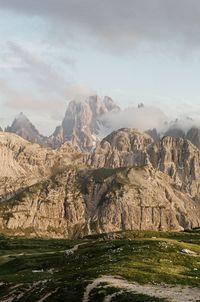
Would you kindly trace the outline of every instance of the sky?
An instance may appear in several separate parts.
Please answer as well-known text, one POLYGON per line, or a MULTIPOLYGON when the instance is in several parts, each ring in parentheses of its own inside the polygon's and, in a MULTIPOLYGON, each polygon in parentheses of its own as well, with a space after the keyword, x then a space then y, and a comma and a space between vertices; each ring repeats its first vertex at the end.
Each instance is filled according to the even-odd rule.
POLYGON ((71 0, 0 0, 0 126, 4 127, 11 123, 15 116, 22 111, 30 118, 42 134, 49 135, 60 122, 64 116, 68 102, 73 99, 84 99, 89 95, 97 94, 101 97, 107 95, 113 98, 122 108, 133 107, 142 102, 147 106, 159 107, 168 117, 173 118, 185 116, 200 120, 200 0, 71 0))

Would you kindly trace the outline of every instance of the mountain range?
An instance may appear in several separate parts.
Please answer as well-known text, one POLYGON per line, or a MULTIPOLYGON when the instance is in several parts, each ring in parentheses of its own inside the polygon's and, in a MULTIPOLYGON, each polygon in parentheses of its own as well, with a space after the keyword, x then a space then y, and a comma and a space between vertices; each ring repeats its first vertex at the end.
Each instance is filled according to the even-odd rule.
POLYGON ((72 238, 84 235, 125 230, 158 230, 177 231, 199 227, 200 223, 200 150, 185 138, 168 136, 155 140, 148 134, 135 129, 123 128, 113 132, 100 141, 97 147, 88 152, 84 152, 70 140, 66 142, 56 149, 47 148, 28 141, 13 133, 0 132, 0 232, 7 234, 34 237, 72 238))
MULTIPOLYGON (((74 100, 69 102, 65 115, 62 122, 49 137, 40 134, 39 132, 22 111, 14 120, 11 126, 6 127, 4 131, 14 133, 31 142, 40 144, 40 145, 54 149, 60 147, 64 142, 69 141, 73 142, 73 144, 77 146, 84 152, 89 152, 95 148, 103 137, 113 131, 110 126, 109 121, 109 113, 113 114, 118 113, 121 109, 111 98, 107 96, 102 99, 95 95, 87 98, 83 101, 74 100), (106 115, 107 119, 104 118, 106 115)), ((165 125, 164 130, 160 131, 160 129, 145 129, 145 132, 149 134, 154 140, 158 140, 165 136, 170 136, 176 138, 181 137, 189 140, 200 149, 200 128, 193 126, 186 131, 179 125, 179 120, 169 122, 165 120, 165 125)), ((138 110, 143 110, 144 106, 142 103, 138 105, 138 110)), ((0 131, 2 131, 1 127, 0 131)))
POLYGON ((35 127, 23 113, 21 113, 16 117, 11 126, 8 126, 4 131, 14 133, 18 135, 31 142, 37 143, 43 146, 50 147, 54 149, 59 147, 66 141, 73 141, 74 144, 79 146, 83 151, 89 151, 94 148, 99 140, 99 136, 102 129, 106 128, 106 124, 101 117, 105 114, 109 112, 115 112, 121 109, 115 104, 113 100, 109 97, 104 97, 103 100, 97 96, 89 96, 86 100, 82 101, 76 101, 76 100, 69 102, 64 118, 60 126, 58 126, 50 137, 43 136, 39 132, 35 127))
MULTIPOLYGON (((69 238, 91 234, 124 230, 159 230, 176 231, 200 227, 200 130, 194 127, 185 132, 177 126, 176 122, 170 123, 165 133, 160 133, 155 129, 149 129, 142 131, 132 128, 120 128, 110 133, 109 123, 103 117, 110 113, 115 114, 121 110, 110 97, 105 97, 103 100, 96 96, 92 96, 83 101, 70 101, 66 113, 61 125, 57 127, 53 134, 49 137, 42 136, 22 112, 16 117, 11 126, 0 132, 0 232, 15 235, 35 236, 61 238, 69 238), (102 133, 109 133, 104 138, 102 133)), ((143 110, 144 106, 140 104, 137 110, 143 110)))

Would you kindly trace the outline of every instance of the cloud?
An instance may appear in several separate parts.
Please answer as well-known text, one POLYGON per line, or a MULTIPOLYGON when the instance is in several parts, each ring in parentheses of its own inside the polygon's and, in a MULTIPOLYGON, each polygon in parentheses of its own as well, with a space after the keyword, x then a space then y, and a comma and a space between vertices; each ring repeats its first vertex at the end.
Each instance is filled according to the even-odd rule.
POLYGON ((31 82, 37 85, 41 92, 56 95, 60 97, 66 98, 66 97, 70 99, 76 97, 76 98, 90 94, 91 90, 87 88, 68 80, 69 74, 64 76, 60 73, 55 70, 52 66, 38 55, 34 53, 32 53, 26 49, 15 43, 10 42, 9 45, 10 51, 14 54, 12 55, 16 57, 20 60, 23 67, 18 71, 22 73, 27 75, 31 82))
POLYGON ((42 59, 39 55, 24 48, 19 45, 9 42, 9 50, 11 57, 15 58, 14 63, 16 60, 21 67, 17 69, 13 68, 12 73, 12 78, 14 75, 15 83, 10 79, 6 79, 6 74, 4 73, 3 78, 0 77, 1 96, 3 94, 5 98, 4 104, 11 109, 22 111, 36 111, 40 114, 49 114, 54 119, 61 119, 63 118, 67 100, 84 98, 94 92, 88 88, 75 82, 67 80, 70 75, 64 75, 54 70, 54 68, 47 62, 42 59))
POLYGON ((102 119, 106 126, 101 128, 100 135, 101 139, 106 136, 111 132, 121 128, 135 128, 141 131, 146 131, 152 129, 156 129, 161 135, 166 133, 170 129, 182 129, 186 134, 189 129, 193 127, 200 128, 200 116, 191 115, 186 113, 184 115, 183 113, 176 115, 170 115, 170 117, 157 107, 149 106, 145 106, 140 108, 133 107, 125 108, 120 111, 116 112, 109 112, 103 115, 102 119))
POLYGON ((107 48, 112 49, 112 51, 127 51, 134 47, 141 45, 163 43, 169 47, 173 45, 177 45, 188 48, 199 48, 200 44, 200 38, 199 34, 200 24, 200 0, 127 0, 123 1, 119 0, 75 0, 71 1, 67 0, 14 0, 0 0, 0 9, 4 9, 13 11, 19 14, 23 14, 31 16, 37 16, 46 21, 50 26, 50 30, 56 38, 61 40, 63 44, 69 37, 74 37, 81 39, 85 34, 91 37, 94 41, 98 40, 107 48))
POLYGON ((165 131, 173 129, 182 129, 186 134, 191 128, 195 127, 200 128, 200 119, 199 117, 195 117, 185 116, 183 115, 178 118, 170 121, 167 123, 165 128, 164 129, 165 131))
POLYGON ((117 112, 110 112, 106 114, 102 117, 102 119, 107 126, 107 128, 103 129, 102 130, 102 135, 104 136, 111 132, 112 131, 122 128, 135 128, 139 129, 143 131, 150 129, 156 128, 158 131, 162 131, 166 127, 165 123, 168 119, 166 115, 158 108, 154 107, 143 107, 139 108, 133 107, 129 107, 117 112))

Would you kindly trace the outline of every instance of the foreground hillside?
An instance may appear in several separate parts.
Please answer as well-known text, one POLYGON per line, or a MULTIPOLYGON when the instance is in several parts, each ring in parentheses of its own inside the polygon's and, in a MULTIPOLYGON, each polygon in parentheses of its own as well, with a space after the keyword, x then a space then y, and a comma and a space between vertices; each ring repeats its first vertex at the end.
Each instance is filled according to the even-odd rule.
POLYGON ((66 301, 72 302, 135 301, 149 301, 154 302, 169 301, 180 302, 199 301, 200 293, 200 231, 195 231, 174 233, 152 232, 125 232, 105 234, 97 236, 92 236, 77 240, 53 240, 0 238, 0 301, 66 301))

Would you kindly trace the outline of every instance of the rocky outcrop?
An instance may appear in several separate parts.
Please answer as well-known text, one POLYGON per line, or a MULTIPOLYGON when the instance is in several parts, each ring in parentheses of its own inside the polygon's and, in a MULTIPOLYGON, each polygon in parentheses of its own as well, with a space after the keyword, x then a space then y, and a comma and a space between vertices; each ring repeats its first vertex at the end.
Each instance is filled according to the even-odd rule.
POLYGON ((193 198, 200 200, 200 193, 199 189, 200 185, 200 150, 193 145, 186 139, 169 137, 170 136, 165 137, 159 141, 155 142, 149 135, 140 132, 134 129, 121 129, 106 137, 89 157, 88 164, 89 164, 95 167, 120 167, 143 166, 149 162, 153 165, 153 167, 169 175, 173 180, 177 188, 178 189, 189 194, 193 198))
POLYGON ((52 166, 55 155, 54 151, 43 148, 37 144, 33 144, 16 135, 12 133, 1 132, 0 135, 0 177, 11 177, 13 178, 26 177, 29 175, 34 175, 36 178, 40 175, 45 175, 47 168, 52 166))
POLYGON ((158 144, 154 144, 149 148, 148 152, 150 161, 154 167, 167 174, 173 179, 177 188, 183 192, 185 192, 197 200, 200 200, 200 192, 199 188, 200 184, 200 150, 194 146, 191 142, 185 139, 180 138, 164 137, 158 144))
POLYGON ((141 132, 136 129, 123 128, 110 134, 106 138, 102 140, 100 144, 90 156, 88 162, 88 164, 93 166, 97 168, 100 167, 106 167, 111 168, 131 166, 144 166, 148 161, 148 157, 147 150, 155 141, 147 134, 141 132))
POLYGON ((72 163, 81 166, 84 162, 84 155, 81 154, 79 149, 68 142, 62 145, 59 149, 55 150, 47 149, 37 144, 33 144, 12 133, 1 132, 0 135, 0 195, 8 195, 17 190, 37 182, 63 169, 72 163))
POLYGON ((161 172, 155 170, 149 165, 142 168, 129 168, 86 170, 79 171, 69 167, 64 171, 55 175, 44 181, 31 186, 20 192, 6 202, 1 202, 0 207, 0 228, 2 232, 30 236, 37 236, 61 238, 69 238, 94 233, 108 232, 124 230, 180 230, 200 226, 200 203, 192 200, 187 196, 175 189, 171 179, 166 175, 161 172))

